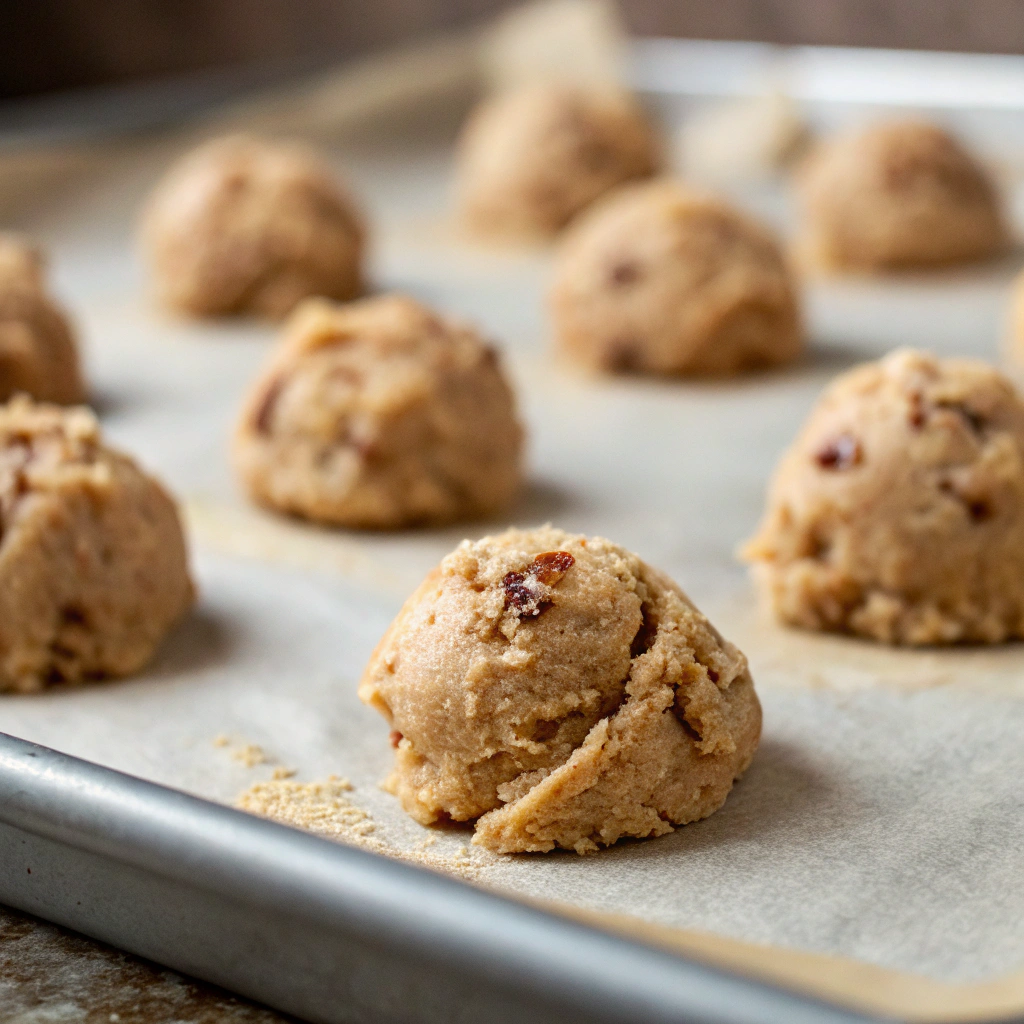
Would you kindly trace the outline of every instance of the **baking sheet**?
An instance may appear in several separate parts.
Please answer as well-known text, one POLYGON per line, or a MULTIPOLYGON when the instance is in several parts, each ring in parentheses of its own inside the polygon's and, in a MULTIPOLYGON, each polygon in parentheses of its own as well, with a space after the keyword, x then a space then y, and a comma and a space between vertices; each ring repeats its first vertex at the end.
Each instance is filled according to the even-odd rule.
MULTIPOLYGON (((373 280, 477 321, 503 345, 530 432, 531 485, 507 520, 523 525, 551 520, 564 528, 608 535, 674 575, 719 628, 747 652, 765 711, 764 739, 751 770, 714 817, 657 840, 621 844, 596 856, 469 857, 475 881, 524 895, 734 940, 845 958, 943 983, 982 984, 1024 967, 1023 793, 1024 646, 917 653, 781 630, 761 617, 733 552, 758 521, 767 474, 823 386, 835 373, 901 343, 995 359, 1012 260, 977 271, 883 282, 811 282, 806 293, 813 347, 801 365, 739 381, 701 384, 584 379, 554 364, 548 356, 543 293, 550 257, 543 251, 502 252, 471 247, 457 239, 445 218, 453 113, 396 124, 380 120, 336 139, 331 151, 368 206, 376 229, 373 280)), ((160 475, 184 502, 202 601, 147 672, 132 680, 0 699, 0 730, 226 803, 279 768, 295 769, 298 781, 344 775, 381 846, 464 862, 468 831, 421 829, 377 786, 391 759, 386 723, 356 700, 355 685, 370 651, 409 591, 460 538, 502 528, 504 521, 446 530, 382 535, 323 531, 258 512, 240 497, 227 464, 227 437, 243 391, 274 342, 274 329, 258 323, 196 324, 173 320, 152 309, 132 246, 135 211, 155 177, 187 140, 171 136, 97 151, 54 175, 59 185, 15 211, 8 224, 31 232, 52 251, 55 286, 81 324, 96 404, 109 437, 160 475)), ((788 208, 778 189, 761 186, 742 195, 746 203, 784 225, 788 208)), ((1024 1007, 1024 985, 1019 985, 1005 1005, 1024 1007)), ((728 942, 707 949, 744 959, 728 942)))

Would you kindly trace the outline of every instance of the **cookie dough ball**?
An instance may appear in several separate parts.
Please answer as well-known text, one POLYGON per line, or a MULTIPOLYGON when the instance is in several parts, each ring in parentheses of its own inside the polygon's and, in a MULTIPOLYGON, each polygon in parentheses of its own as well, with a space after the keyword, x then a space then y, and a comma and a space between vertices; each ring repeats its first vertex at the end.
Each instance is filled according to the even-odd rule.
POLYGON ((361 294, 364 232, 360 216, 326 164, 315 153, 300 146, 271 143, 245 136, 233 136, 206 143, 180 160, 157 186, 143 218, 142 238, 158 297, 170 308, 195 316, 249 313, 275 318, 283 317, 302 299, 314 295, 344 300, 361 294))
POLYGON ((531 86, 485 101, 472 115, 461 137, 459 152, 459 188, 463 220, 469 229, 480 235, 536 237, 551 236, 589 204, 616 185, 654 173, 660 161, 657 140, 642 111, 628 95, 614 90, 555 84, 531 86))
POLYGON ((141 471, 130 458, 103 445, 96 419, 85 409, 64 410, 19 396, 0 408, 0 690, 32 691, 46 684, 127 675, 143 667, 172 626, 190 607, 193 597, 184 538, 174 502, 157 482, 141 471))
POLYGON ((583 854, 626 837, 656 836, 710 815, 723 804, 735 780, 747 769, 759 740, 761 712, 744 656, 724 639, 670 579, 614 543, 545 527, 531 531, 514 530, 457 547, 412 595, 377 647, 360 683, 359 696, 388 718, 396 751, 395 769, 387 784, 408 813, 423 824, 446 820, 475 821, 474 842, 501 853, 571 849, 583 854))
POLYGON ((821 399, 775 473, 763 524, 745 551, 769 603, 784 622, 812 629, 843 631, 891 643, 926 644, 999 641, 1024 636, 1024 405, 1010 383, 987 364, 971 360, 939 359, 919 352, 901 351, 841 376, 821 399))
POLYGON ((237 427, 234 450, 236 468, 253 498, 264 505, 324 523, 363 528, 390 528, 439 523, 489 514, 506 506, 520 486, 523 433, 516 418, 513 394, 494 352, 473 329, 441 317, 409 298, 388 296, 340 306, 313 299, 298 309, 287 326, 283 343, 252 390, 237 427))
POLYGON ((826 269, 873 271, 961 263, 989 257, 1006 245, 1007 233, 995 188, 978 162, 950 135, 931 124, 912 122, 883 124, 838 138, 821 146, 809 159, 798 180, 804 220, 800 252, 806 263, 826 269))
POLYGON ((44 277, 44 262, 39 251, 15 235, 0 233, 0 403, 19 393, 25 393, 37 399, 62 404, 73 404, 85 401, 85 392, 76 345, 66 318, 47 293, 44 277))
POLYGON ((626 188, 601 203, 573 226, 558 257, 550 300, 557 346, 573 361, 595 370, 682 374, 729 374, 791 360, 802 350, 803 330, 794 281, 777 242, 766 228, 716 198, 690 192, 668 180, 626 188))

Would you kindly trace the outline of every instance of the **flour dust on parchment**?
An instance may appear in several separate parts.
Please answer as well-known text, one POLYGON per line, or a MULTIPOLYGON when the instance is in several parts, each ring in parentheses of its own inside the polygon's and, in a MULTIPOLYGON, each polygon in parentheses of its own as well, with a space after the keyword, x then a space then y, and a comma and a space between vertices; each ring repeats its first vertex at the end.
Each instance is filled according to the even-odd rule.
POLYGON ((470 881, 480 881, 493 857, 484 851, 462 847, 452 856, 431 850, 436 840, 430 836, 410 849, 403 849, 390 843, 380 833, 377 824, 367 812, 353 803, 347 795, 354 789, 348 780, 333 775, 322 781, 302 782, 275 774, 274 778, 253 784, 236 799, 236 806, 241 810, 317 834, 345 844, 358 846, 376 853, 409 862, 470 881))

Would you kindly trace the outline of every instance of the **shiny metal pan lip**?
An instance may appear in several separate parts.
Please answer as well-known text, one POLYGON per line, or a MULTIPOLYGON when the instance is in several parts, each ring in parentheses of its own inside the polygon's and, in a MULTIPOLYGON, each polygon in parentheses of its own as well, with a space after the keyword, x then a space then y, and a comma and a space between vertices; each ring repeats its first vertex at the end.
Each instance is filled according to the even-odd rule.
POLYGON ((387 1021, 434 1024, 462 1021, 544 1024, 659 1022, 849 1024, 870 1019, 620 937, 408 864, 348 847, 0 733, 0 901, 314 1022, 387 1021))

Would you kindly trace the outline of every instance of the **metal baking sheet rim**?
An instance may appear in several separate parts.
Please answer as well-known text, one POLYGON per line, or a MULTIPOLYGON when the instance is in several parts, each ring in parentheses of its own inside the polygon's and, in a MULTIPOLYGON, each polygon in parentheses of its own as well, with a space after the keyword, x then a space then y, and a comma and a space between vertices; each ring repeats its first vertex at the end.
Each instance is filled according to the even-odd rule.
POLYGON ((487 892, 433 872, 342 845, 0 733, 0 901, 317 1023, 330 1024, 353 1021, 454 1022, 608 1022, 764 1024, 768 1022, 846 1024, 874 1019, 716 968, 487 892))

